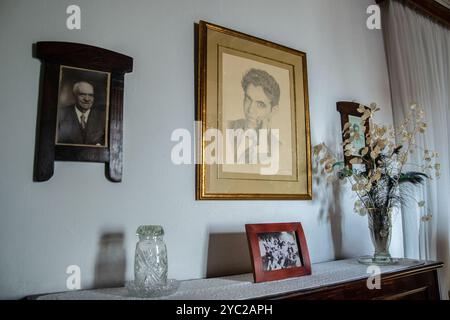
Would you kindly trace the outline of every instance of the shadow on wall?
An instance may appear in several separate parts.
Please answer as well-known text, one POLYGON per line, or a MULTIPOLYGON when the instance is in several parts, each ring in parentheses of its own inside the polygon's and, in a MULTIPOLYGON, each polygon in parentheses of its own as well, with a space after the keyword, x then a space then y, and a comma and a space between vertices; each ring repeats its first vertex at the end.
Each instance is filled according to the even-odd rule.
POLYGON ((94 284, 95 288, 118 287, 124 286, 125 282, 126 260, 126 255, 124 247, 124 233, 120 232, 116 233, 104 233, 99 240, 99 250, 97 256, 95 270, 95 277, 94 284))
POLYGON ((218 233, 216 234, 210 234, 209 238, 206 275, 208 278, 240 274, 248 273, 252 273, 252 268, 249 251, 246 233, 218 233))
POLYGON ((334 255, 336 260, 343 259, 342 248, 342 225, 343 227, 342 209, 340 204, 341 190, 340 183, 339 181, 329 182, 326 176, 322 171, 323 169, 318 165, 317 161, 314 161, 313 174, 313 178, 315 194, 314 199, 320 203, 319 221, 325 221, 330 223, 331 233, 333 243, 334 255))

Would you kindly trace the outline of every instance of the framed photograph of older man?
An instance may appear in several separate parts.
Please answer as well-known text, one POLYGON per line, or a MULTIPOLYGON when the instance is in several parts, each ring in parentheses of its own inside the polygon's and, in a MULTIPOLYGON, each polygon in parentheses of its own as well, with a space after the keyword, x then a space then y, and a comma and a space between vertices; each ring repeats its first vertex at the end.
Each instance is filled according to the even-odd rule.
POLYGON ((40 89, 37 118, 34 176, 34 181, 42 182, 50 179, 54 173, 54 161, 68 161, 105 163, 105 177, 112 182, 120 182, 122 178, 123 158, 122 150, 123 132, 123 104, 125 73, 131 72, 133 68, 133 58, 110 50, 85 44, 65 42, 42 41, 33 45, 33 52, 35 57, 41 60, 41 72, 39 84, 40 89))
POLYGON ((197 119, 202 123, 199 138, 197 160, 197 200, 217 199, 245 199, 250 200, 267 199, 310 200, 312 196, 309 108, 306 53, 206 22, 200 21, 198 31, 198 106, 197 119))
POLYGON ((56 130, 56 139, 55 143, 61 145, 72 145, 94 147, 107 147, 108 143, 108 119, 109 107, 110 73, 66 66, 61 66, 60 69, 59 93, 56 130))

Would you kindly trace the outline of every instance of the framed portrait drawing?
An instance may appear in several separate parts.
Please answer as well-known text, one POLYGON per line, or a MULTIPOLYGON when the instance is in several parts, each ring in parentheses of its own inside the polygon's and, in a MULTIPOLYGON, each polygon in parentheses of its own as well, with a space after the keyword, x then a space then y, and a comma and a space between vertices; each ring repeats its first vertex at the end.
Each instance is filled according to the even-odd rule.
POLYGON ((251 36, 202 21, 200 21, 198 28, 197 120, 200 121, 199 140, 197 158, 197 179, 196 198, 200 200, 217 199, 255 200, 262 199, 298 199, 307 200, 312 199, 311 159, 306 53, 302 52, 251 36))
POLYGON ((71 161, 98 162, 106 164, 106 177, 113 182, 120 182, 122 178, 122 130, 123 106, 124 74, 132 71, 133 58, 101 48, 76 43, 58 42, 39 42, 34 45, 35 56, 42 61, 35 161, 34 181, 48 181, 54 173, 54 161, 71 161))
POLYGON ((297 222, 291 223, 255 224, 248 224, 245 226, 248 240, 253 269, 254 281, 259 282, 271 281, 311 274, 311 265, 306 240, 301 224, 297 222))
POLYGON ((353 169, 360 170, 365 170, 364 165, 353 165, 349 162, 355 155, 359 155, 360 150, 366 147, 366 141, 365 139, 366 135, 369 131, 369 125, 367 120, 362 121, 363 112, 361 112, 365 107, 359 103, 353 102, 348 102, 342 101, 337 103, 337 110, 340 114, 341 118, 341 128, 343 137, 343 141, 349 138, 349 135, 343 131, 350 131, 355 134, 355 138, 352 142, 352 152, 346 152, 346 150, 343 150, 344 154, 344 159, 345 165, 353 169), (349 123, 349 130, 344 130, 346 123, 349 123))

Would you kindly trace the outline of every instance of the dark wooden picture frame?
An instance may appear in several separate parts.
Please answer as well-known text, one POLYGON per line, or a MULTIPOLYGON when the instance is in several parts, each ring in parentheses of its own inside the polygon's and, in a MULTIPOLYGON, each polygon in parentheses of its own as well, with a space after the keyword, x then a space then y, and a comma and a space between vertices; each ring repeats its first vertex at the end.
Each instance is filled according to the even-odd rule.
MULTIPOLYGON (((254 279, 255 283, 262 282, 279 280, 289 278, 302 276, 311 274, 311 264, 306 240, 301 223, 297 222, 289 223, 253 224, 245 224, 246 231, 252 263, 254 279), (296 260, 300 262, 293 265, 281 267, 274 270, 267 270, 267 258, 262 256, 260 246, 260 242, 265 240, 268 236, 275 239, 277 246, 274 247, 280 259, 286 260, 286 250, 291 249, 294 255, 299 254, 296 260), (286 241, 280 241, 282 236, 291 238, 294 242, 289 245, 286 241)), ((270 256, 273 258, 273 251, 270 256)))
MULTIPOLYGON (((343 141, 345 141, 346 137, 344 137, 344 127, 347 122, 349 122, 349 116, 352 116, 361 118, 363 114, 357 110, 361 104, 354 102, 341 101, 337 103, 337 110, 340 114, 341 120, 341 129, 343 141)), ((345 150, 343 150, 344 155, 344 159, 345 165, 352 169, 352 165, 350 161, 354 156, 345 156, 345 150)), ((369 132, 369 128, 368 119, 365 122, 365 128, 364 137, 365 145, 367 145, 365 138, 369 132)))
MULTIPOLYGON (((63 42, 37 42, 34 47, 34 56, 42 61, 39 105, 35 155, 34 180, 39 182, 49 180, 54 174, 54 161, 77 161, 106 163, 105 174, 111 182, 120 182, 122 178, 122 143, 124 74, 133 71, 133 59, 128 56, 101 48, 83 44, 63 42), (108 74, 108 83, 104 89, 103 100, 107 101, 105 143, 99 146, 57 143, 57 119, 62 72, 64 68, 80 69, 87 73, 101 73, 108 74)), ((82 79, 78 81, 86 81, 82 79)))

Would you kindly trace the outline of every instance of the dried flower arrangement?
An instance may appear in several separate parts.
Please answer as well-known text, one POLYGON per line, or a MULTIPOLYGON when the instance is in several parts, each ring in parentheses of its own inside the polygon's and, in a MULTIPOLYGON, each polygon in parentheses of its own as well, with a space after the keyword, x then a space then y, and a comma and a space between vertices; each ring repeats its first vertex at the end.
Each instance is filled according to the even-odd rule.
MULTIPOLYGON (((391 216, 393 209, 409 202, 413 199, 411 186, 421 184, 427 179, 432 179, 439 176, 440 165, 438 161, 440 155, 434 151, 419 148, 416 142, 418 134, 425 134, 427 127, 424 118, 424 110, 415 104, 411 105, 409 112, 401 125, 397 129, 392 126, 376 124, 373 120, 373 115, 380 110, 374 103, 369 106, 360 105, 358 111, 361 115, 360 130, 355 130, 348 121, 343 128, 343 146, 345 155, 351 157, 350 163, 352 167, 348 166, 342 161, 338 161, 338 157, 323 143, 314 147, 314 154, 323 174, 327 175, 328 181, 338 180, 348 181, 358 198, 354 205, 354 210, 361 215, 369 215, 369 227, 375 248, 375 255, 371 259, 371 263, 388 264, 392 262, 389 252, 389 246, 391 234, 391 216), (419 165, 408 162, 409 157, 416 152, 423 152, 423 164, 419 165), (365 135, 365 147, 355 150, 354 141, 360 138, 360 133, 365 135), (369 131, 364 127, 369 124, 369 131)), ((417 201, 419 207, 425 207, 425 201, 417 201)), ((425 217, 431 218, 431 214, 427 214, 425 217)))

